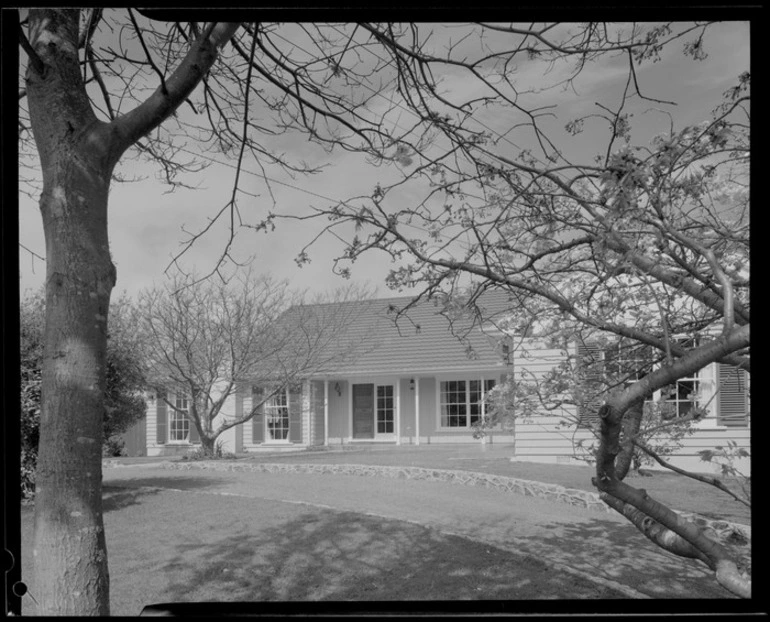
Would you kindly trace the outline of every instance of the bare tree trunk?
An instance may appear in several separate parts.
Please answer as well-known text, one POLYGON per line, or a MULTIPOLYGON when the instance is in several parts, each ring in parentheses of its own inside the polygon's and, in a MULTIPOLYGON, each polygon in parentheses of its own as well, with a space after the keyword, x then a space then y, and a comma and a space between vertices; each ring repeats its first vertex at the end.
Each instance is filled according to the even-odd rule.
POLYGON ((103 520, 101 454, 106 376, 107 315, 116 273, 108 251, 107 220, 108 189, 113 165, 105 125, 96 121, 82 86, 77 55, 78 11, 45 11, 30 12, 31 30, 41 63, 31 62, 27 77, 29 106, 43 173, 43 189, 40 204, 46 240, 46 311, 39 450, 37 471, 33 553, 35 597, 42 615, 109 615, 109 580, 103 520))
POLYGON ((624 414, 621 425, 622 427, 620 445, 620 450, 616 460, 616 474, 619 480, 625 479, 633 462, 635 448, 632 439, 640 430, 643 413, 643 409, 644 403, 642 399, 633 403, 624 414))
MULTIPOLYGON (((597 454, 595 485, 601 492, 600 496, 609 506, 625 516, 649 539, 660 547, 676 555, 699 559, 715 571, 717 581, 724 587, 740 597, 751 598, 751 579, 740 574, 730 552, 722 545, 708 537, 700 527, 680 517, 669 508, 648 496, 646 491, 632 487, 622 482, 618 469, 622 447, 620 440, 624 409, 616 407, 611 399, 609 404, 602 405, 599 411, 601 425, 600 444, 597 454)), ((632 421, 628 428, 635 427, 632 421)))
POLYGON ((215 452, 215 445, 217 437, 211 437, 210 435, 200 434, 201 446, 206 456, 213 456, 215 452))
POLYGON ((35 527, 33 556, 36 598, 42 615, 109 615, 109 581, 102 510, 101 455, 106 377, 106 340, 109 303, 116 276, 109 252, 107 221, 108 192, 113 168, 126 148, 163 122, 191 92, 216 60, 219 48, 233 36, 239 24, 214 24, 195 42, 177 69, 144 103, 109 123, 100 122, 94 113, 83 81, 79 56, 79 9, 31 9, 29 15, 29 39, 26 81, 30 118, 43 176, 43 191, 40 202, 46 241, 46 325, 42 381, 40 437, 36 483, 35 527))
POLYGON ((106 217, 101 225, 93 220, 94 210, 89 210, 87 222, 74 217, 61 218, 61 211, 78 211, 74 206, 82 199, 91 204, 102 203, 101 213, 106 214, 106 189, 85 189, 83 185, 60 179, 53 189, 45 189, 41 207, 46 225, 46 238, 58 237, 58 244, 47 243, 46 326, 42 384, 42 405, 36 487, 34 547, 36 597, 42 614, 79 615, 109 615, 109 581, 102 509, 101 457, 106 359, 106 329, 110 295, 116 277, 107 250, 106 217), (82 230, 90 231, 85 240, 82 230), (76 237, 73 228, 80 232, 76 237))

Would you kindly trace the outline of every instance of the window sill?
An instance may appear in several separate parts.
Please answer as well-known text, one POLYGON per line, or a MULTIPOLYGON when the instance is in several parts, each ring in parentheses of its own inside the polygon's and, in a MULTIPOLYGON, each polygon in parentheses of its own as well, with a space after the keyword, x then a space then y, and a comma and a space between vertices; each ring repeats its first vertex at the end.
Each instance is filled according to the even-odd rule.
MULTIPOLYGON (((438 432, 450 432, 473 433, 476 431, 474 427, 442 427, 438 426, 435 431, 438 432)), ((503 432, 504 430, 498 426, 494 428, 488 428, 484 429, 484 433, 486 434, 503 432)))
POLYGON ((692 426, 692 430, 711 430, 718 431, 722 432, 732 430, 748 430, 750 426, 749 425, 735 426, 727 426, 719 424, 709 425, 704 425, 700 423, 697 423, 692 426))

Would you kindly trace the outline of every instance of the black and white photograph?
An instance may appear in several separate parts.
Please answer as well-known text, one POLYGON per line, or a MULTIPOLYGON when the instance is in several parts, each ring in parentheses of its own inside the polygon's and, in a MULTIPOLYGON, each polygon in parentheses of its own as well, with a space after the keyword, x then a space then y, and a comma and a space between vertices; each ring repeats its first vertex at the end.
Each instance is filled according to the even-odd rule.
POLYGON ((6 464, 6 544, 5 615, 44 616, 418 616, 753 612, 758 596, 752 593, 750 334, 750 105, 752 10, 663 11, 525 10, 512 6, 463 15, 447 10, 326 10, 91 8, 2 8, 3 43, 18 57, 3 60, 5 213, 17 212, 18 244, 6 277, 16 301, 4 309, 17 329, 5 331, 6 464))

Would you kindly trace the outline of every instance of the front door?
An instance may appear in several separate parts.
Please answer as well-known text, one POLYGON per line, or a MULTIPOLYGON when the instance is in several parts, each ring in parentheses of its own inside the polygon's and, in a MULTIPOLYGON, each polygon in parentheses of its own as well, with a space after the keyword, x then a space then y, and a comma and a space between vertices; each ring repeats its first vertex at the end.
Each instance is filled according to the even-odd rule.
POLYGON ((374 439, 374 384, 353 384, 352 389, 353 429, 353 438, 358 439, 374 439))

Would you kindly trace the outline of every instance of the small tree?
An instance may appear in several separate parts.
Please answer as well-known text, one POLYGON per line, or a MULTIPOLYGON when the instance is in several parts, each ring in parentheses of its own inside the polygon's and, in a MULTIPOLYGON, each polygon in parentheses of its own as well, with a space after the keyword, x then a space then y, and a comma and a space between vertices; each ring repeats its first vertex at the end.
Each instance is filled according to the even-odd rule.
MULTIPOLYGON (((182 411, 198 432, 205 455, 215 456, 217 439, 225 431, 252 418, 262 403, 254 404, 251 411, 220 417, 227 399, 236 393, 240 383, 268 385, 271 389, 265 393, 263 402, 307 374, 321 372, 362 352, 366 344, 342 342, 340 338, 345 326, 365 307, 365 303, 337 306, 334 315, 321 313, 317 307, 308 304, 304 295, 290 292, 288 281, 277 281, 265 276, 255 277, 249 272, 227 281, 202 281, 193 277, 176 277, 162 286, 141 293, 142 327, 146 342, 148 380, 170 409, 178 410, 176 404, 169 400, 166 391, 180 392, 189 397, 189 409, 182 411)), ((349 287, 330 296, 318 297, 311 302, 349 302, 361 300, 366 293, 358 288, 349 287)))

